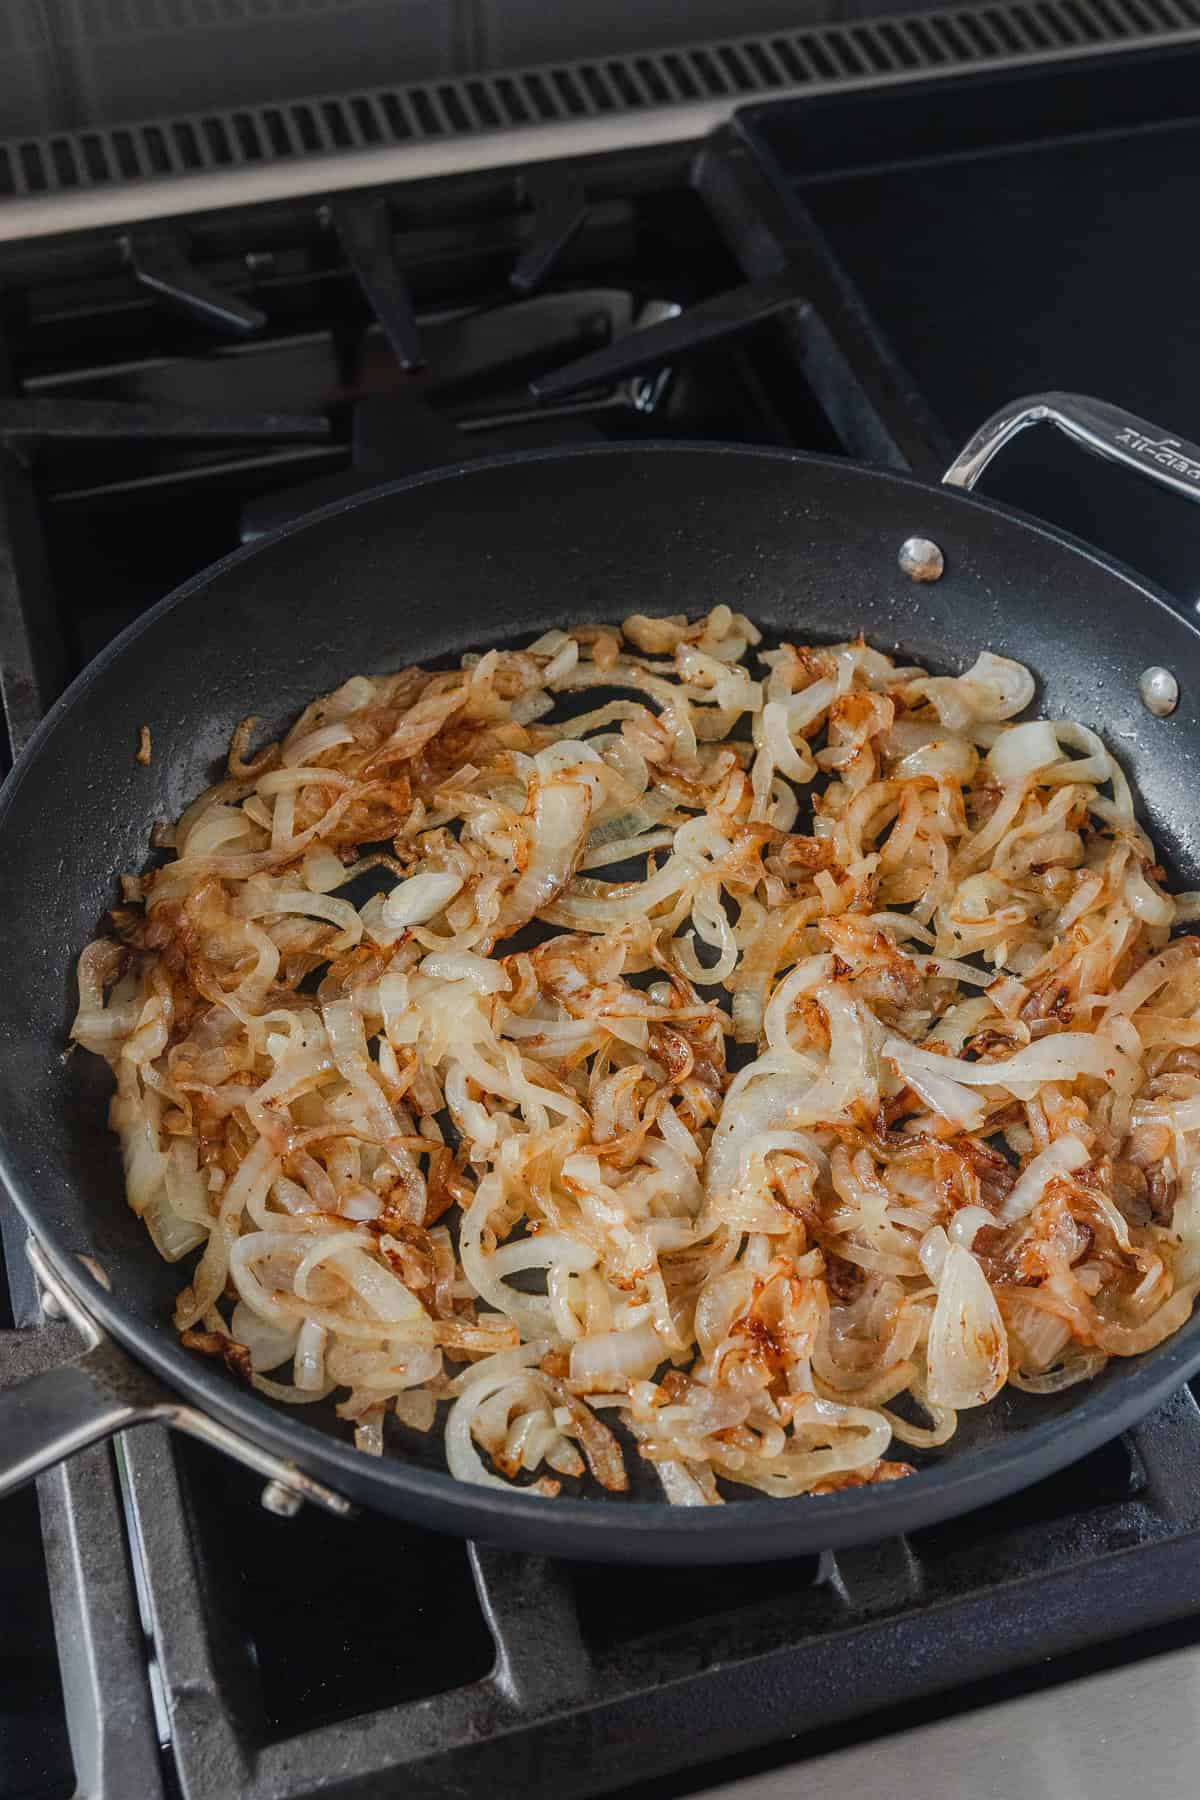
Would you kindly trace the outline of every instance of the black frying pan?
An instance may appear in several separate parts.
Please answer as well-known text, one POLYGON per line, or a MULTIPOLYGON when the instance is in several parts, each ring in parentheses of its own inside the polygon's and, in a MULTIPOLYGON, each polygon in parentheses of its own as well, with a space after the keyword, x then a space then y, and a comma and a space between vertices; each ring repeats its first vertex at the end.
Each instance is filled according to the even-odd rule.
MULTIPOLYGON (((988 647, 1025 660, 1039 677, 1038 709, 1099 728, 1135 777, 1149 824, 1176 881, 1200 885, 1200 633, 1145 584, 1064 535, 999 507, 889 473, 774 451, 656 445, 510 458, 405 482, 318 514, 209 570, 146 615, 87 669, 47 718, 0 798, 0 910, 8 959, 0 995, 0 1155, 6 1186, 34 1236, 43 1280, 112 1335, 81 1360, 0 1395, 0 1492, 107 1432, 154 1415, 220 1441, 257 1467, 335 1506, 342 1495, 437 1527, 562 1555, 667 1562, 767 1559, 892 1534, 998 1498, 1078 1457, 1136 1420, 1200 1366, 1200 1316, 1151 1354, 1111 1364, 1093 1384, 1039 1400, 1011 1390, 963 1418, 952 1444, 905 1481, 817 1498, 736 1501, 716 1509, 669 1509, 651 1472, 631 1454, 632 1495, 542 1500, 454 1483, 443 1471, 437 1443, 417 1436, 381 1461, 356 1453, 333 1416, 276 1407, 179 1345, 170 1318, 181 1271, 163 1264, 124 1200, 118 1153, 105 1128, 107 1073, 95 1058, 61 1055, 74 1003, 73 961, 114 899, 114 872, 143 866, 153 821, 176 816, 222 764, 233 724, 253 711, 280 732, 309 699, 355 672, 451 658, 466 647, 517 641, 570 621, 617 620, 634 610, 691 613, 722 601, 801 641, 843 639, 861 627, 877 647, 956 672, 988 647), (944 551, 943 578, 919 587, 897 565, 901 543, 918 534, 944 551), (1153 717, 1139 699, 1139 676, 1156 663, 1175 673, 1182 697, 1172 717, 1153 717), (155 753, 148 768, 132 760, 140 725, 150 725, 155 753)), ((996 416, 947 477, 966 488, 998 445, 1023 425, 1047 417, 1092 448, 1198 497, 1200 453, 1096 403, 1055 396, 996 416)))

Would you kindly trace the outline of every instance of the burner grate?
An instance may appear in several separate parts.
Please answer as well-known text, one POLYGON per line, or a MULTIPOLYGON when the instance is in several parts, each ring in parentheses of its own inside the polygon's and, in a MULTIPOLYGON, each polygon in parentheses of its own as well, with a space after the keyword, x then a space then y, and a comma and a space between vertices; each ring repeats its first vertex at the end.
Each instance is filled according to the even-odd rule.
MULTIPOLYGON (((550 1563, 474 1545, 466 1551, 405 1531, 403 1555, 380 1566, 370 1604, 384 1613, 414 1605, 408 1643, 387 1639, 393 1702, 343 1720, 337 1687, 338 1643, 324 1646, 328 1685, 274 1716, 253 1678, 257 1643, 243 1613, 240 1652, 231 1650, 228 1608, 213 1591, 215 1546, 193 1530, 183 1496, 212 1479, 243 1491, 231 1519, 250 1519, 258 1505, 255 1479, 188 1446, 186 1482, 179 1447, 156 1429, 133 1434, 124 1451, 180 1785, 187 1800, 375 1792, 372 1782, 403 1775, 406 1793, 429 1796, 488 1788, 565 1799, 599 1793, 788 1736, 802 1754, 804 1733, 944 1691, 947 1684, 981 1680, 1200 1609, 1197 1569, 1200 1499, 1179 1505, 1178 1456, 1200 1457, 1200 1409, 1186 1389, 1142 1426, 1073 1470, 1070 1496, 1052 1479, 1013 1504, 972 1515, 955 1543, 951 1527, 761 1570, 626 1570, 550 1563), (470 1637, 478 1650, 453 1687, 432 1693, 429 1668, 412 1691, 412 1670, 470 1637), (412 1555, 428 1555, 448 1604, 429 1610, 430 1583, 409 1583, 412 1555), (477 1599, 445 1571, 468 1561, 477 1599), (930 1657, 931 1635, 955 1655, 930 1657), (1091 1489, 1095 1504, 1079 1509, 1079 1493, 1091 1489), (1087 1603, 1102 1584, 1104 1608, 1087 1603), (1137 1556, 1153 1540, 1154 1558, 1137 1556)), ((298 1571, 360 1529, 387 1536, 384 1521, 341 1522, 313 1516, 296 1546, 298 1571)))

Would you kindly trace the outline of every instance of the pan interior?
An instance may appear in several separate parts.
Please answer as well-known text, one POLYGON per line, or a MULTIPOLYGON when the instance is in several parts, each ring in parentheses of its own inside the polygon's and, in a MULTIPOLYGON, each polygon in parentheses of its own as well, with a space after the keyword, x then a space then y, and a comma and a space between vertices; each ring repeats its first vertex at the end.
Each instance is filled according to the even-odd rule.
MULTIPOLYGON (((0 1140, 11 1193, 64 1266, 87 1254, 106 1270, 112 1294, 91 1287, 94 1301, 122 1337, 174 1381, 225 1412, 235 1404, 220 1372, 178 1348, 170 1317, 182 1270, 163 1264, 125 1203, 118 1153, 106 1125, 108 1072, 94 1057, 62 1054, 75 1000, 73 962, 114 900, 117 871, 144 867, 152 823, 176 816, 222 762, 233 725, 252 712, 273 736, 312 698, 355 673, 456 659, 463 650, 516 642, 555 625, 620 619, 634 611, 696 614, 723 600, 774 636, 834 642, 861 630, 876 648, 956 673, 987 648, 1026 661, 1038 678, 1037 711, 1097 728, 1134 778, 1147 823, 1177 886, 1200 886, 1200 636, 1153 593, 1064 538, 1000 510, 884 473, 775 453, 661 446, 509 460, 406 484, 319 517, 217 567, 153 611, 87 671, 57 708, 6 790, 0 815, 0 907, 11 955, 0 998, 0 1140), (936 584, 915 586, 896 564, 900 543, 915 533, 941 545, 947 572, 936 584), (1139 703, 1137 677, 1153 662, 1172 668, 1182 691, 1176 714, 1156 720, 1139 703), (141 725, 149 725, 155 752, 148 768, 133 758, 141 725)), ((1029 1437, 1101 1419, 1118 1393, 1200 1362, 1196 1321, 1156 1353, 1108 1368, 1090 1387, 1039 1400, 1013 1390, 965 1415, 941 1462, 964 1474, 1029 1437)), ((403 1463, 441 1467, 437 1441, 403 1433, 403 1463)), ((346 1436, 329 1407, 304 1409, 303 1429, 346 1436)), ((261 1397, 236 1396, 242 1419, 270 1411, 261 1397)), ((632 1498, 658 1498, 650 1473, 632 1498)))

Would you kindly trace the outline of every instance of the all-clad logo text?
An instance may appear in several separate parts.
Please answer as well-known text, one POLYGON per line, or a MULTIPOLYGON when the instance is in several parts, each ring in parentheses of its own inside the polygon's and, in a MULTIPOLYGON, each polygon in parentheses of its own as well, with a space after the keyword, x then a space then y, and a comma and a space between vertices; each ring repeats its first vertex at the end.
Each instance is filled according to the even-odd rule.
POLYGON ((1154 440, 1131 427, 1125 427, 1117 435, 1117 442, 1130 448, 1135 452, 1195 482, 1200 483, 1200 463, 1183 454, 1178 440, 1168 439, 1154 440))

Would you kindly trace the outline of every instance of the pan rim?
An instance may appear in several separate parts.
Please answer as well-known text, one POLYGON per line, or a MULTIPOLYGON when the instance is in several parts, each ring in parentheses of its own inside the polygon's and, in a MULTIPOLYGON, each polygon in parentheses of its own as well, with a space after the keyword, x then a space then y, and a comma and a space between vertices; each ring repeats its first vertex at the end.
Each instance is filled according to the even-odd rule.
POLYGON ((1200 620, 1192 620, 1170 596, 1138 571, 1081 538, 1033 514, 981 494, 921 478, 905 471, 777 446, 743 445, 714 440, 648 439, 635 444, 619 441, 510 452, 446 465, 378 485, 328 503, 245 544, 202 569, 155 602, 105 645, 68 685, 39 722, 0 788, 0 829, 35 756, 77 698, 146 631, 218 577, 308 529, 384 499, 441 482, 509 467, 608 457, 719 456, 819 468, 851 480, 878 481, 922 495, 935 494, 952 505, 1007 519, 1123 580, 1145 599, 1200 641, 1200 620))
MULTIPOLYGON (((717 1508, 674 1508, 663 1502, 538 1497, 518 1490, 479 1488, 398 1457, 370 1458, 253 1392, 235 1387, 125 1308, 77 1264, 70 1244, 42 1222, 0 1124, 0 1181, 61 1275, 114 1338, 182 1395, 251 1437, 294 1458, 338 1489, 385 1489, 409 1500, 425 1525, 525 1542, 553 1553, 603 1557, 617 1549, 665 1561, 756 1560, 890 1534, 926 1524, 1005 1496, 1077 1460, 1132 1424, 1200 1368, 1200 1333, 1194 1315, 1181 1334, 1126 1368, 1116 1394, 1089 1392, 1067 1415, 1022 1428, 1015 1441, 982 1446, 888 1485, 887 1519, 880 1523, 880 1493, 871 1487, 771 1503, 744 1501, 717 1508)), ((0 793, 0 841, 16 797, 46 748, 84 694, 141 634, 228 572, 279 542, 348 512, 431 484, 508 467, 595 457, 721 456, 820 467, 847 483, 879 481, 1006 519, 1123 581, 1137 598, 1167 612, 1172 623, 1200 642, 1200 628, 1147 579, 1076 537, 1017 509, 897 471, 778 447, 652 440, 509 453, 425 471, 339 499, 235 551, 199 572, 140 615, 80 672, 39 724, 0 793)))

